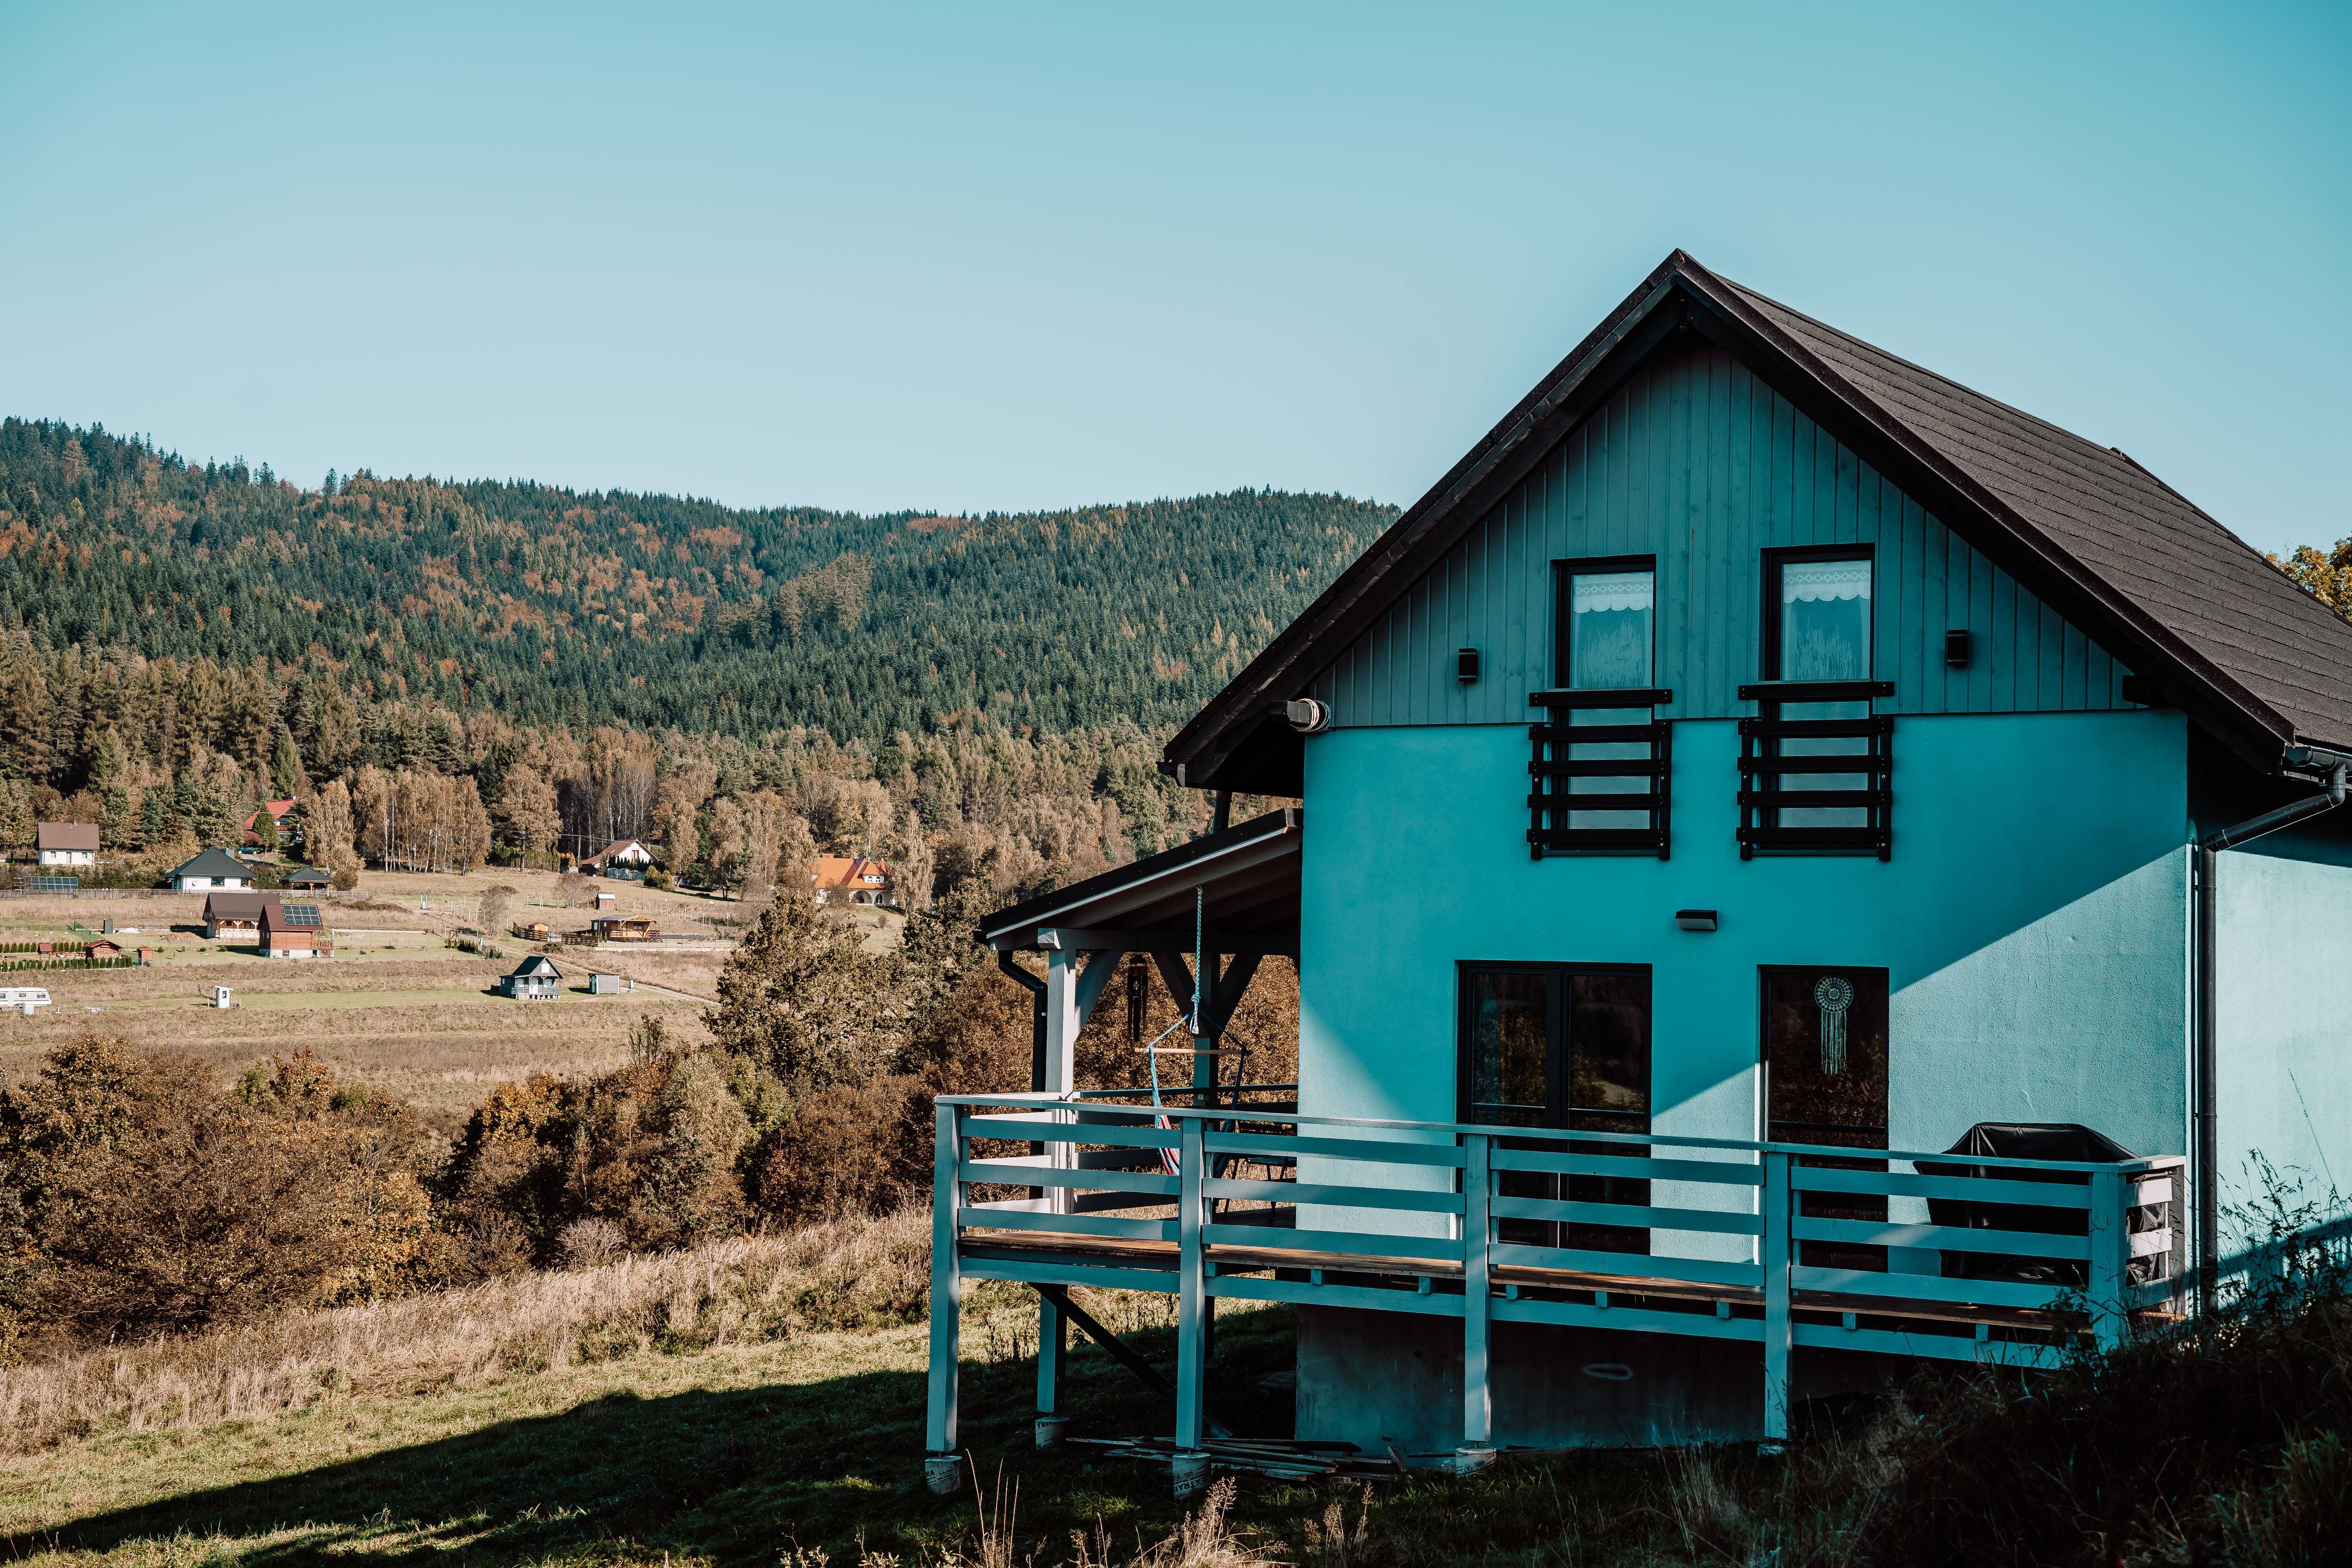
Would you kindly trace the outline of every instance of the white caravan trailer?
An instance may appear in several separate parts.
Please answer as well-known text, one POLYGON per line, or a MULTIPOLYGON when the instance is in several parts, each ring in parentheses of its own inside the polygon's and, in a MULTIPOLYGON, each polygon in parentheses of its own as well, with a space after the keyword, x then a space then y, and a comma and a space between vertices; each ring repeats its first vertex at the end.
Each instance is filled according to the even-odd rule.
POLYGON ((29 1017, 34 1016, 36 1009, 51 1005, 51 998, 44 987, 0 987, 0 1008, 15 1007, 20 1010, 23 1016, 29 1017))

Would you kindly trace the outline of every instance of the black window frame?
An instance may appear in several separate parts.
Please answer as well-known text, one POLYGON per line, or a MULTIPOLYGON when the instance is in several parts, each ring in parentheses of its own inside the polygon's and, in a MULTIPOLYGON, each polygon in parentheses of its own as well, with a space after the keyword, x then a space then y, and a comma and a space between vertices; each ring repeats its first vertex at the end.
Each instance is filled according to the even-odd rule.
POLYGON ((1892 854, 1892 716, 1874 711, 1876 700, 1894 695, 1895 682, 1872 676, 1850 680, 1791 680, 1781 678, 1782 570, 1790 564, 1835 561, 1864 561, 1872 569, 1865 660, 1874 671, 1879 581, 1874 543, 1858 542, 1840 544, 1768 548, 1761 552, 1759 667, 1766 678, 1738 689, 1740 700, 1758 703, 1757 717, 1740 719, 1739 846, 1743 861, 1764 856, 1872 857, 1886 862, 1892 854), (1864 824, 1841 826, 1781 826, 1779 811, 1810 807, 1853 808, 1866 813, 1864 824), (1785 773, 1861 776, 1868 781, 1862 789, 1801 792, 1802 800, 1789 800, 1778 782, 1785 773), (1863 739, 1866 749, 1851 754, 1836 753, 1804 756, 1802 763, 1791 763, 1780 742, 1794 739, 1863 739), (1860 701, 1871 709, 1862 716, 1838 719, 1790 719, 1784 711, 1788 704, 1860 701))
POLYGON ((1649 574, 1653 586, 1650 659, 1652 679, 1655 679, 1658 653, 1657 554, 1648 553, 1570 558, 1553 561, 1553 689, 1529 694, 1529 705, 1548 710, 1546 719, 1529 727, 1531 743, 1528 843, 1530 858, 1586 856, 1650 856, 1667 860, 1671 847, 1671 721, 1655 719, 1654 709, 1673 700, 1672 689, 1656 687, 1574 689, 1571 685, 1573 647, 1571 584, 1580 575, 1640 571, 1649 574), (1646 810, 1650 819, 1644 826, 1577 827, 1572 823, 1576 813, 1646 810), (1643 789, 1610 795, 1576 796, 1569 786, 1576 776, 1644 781, 1643 789), (1604 760, 1573 759, 1572 745, 1645 743, 1648 756, 1604 760), (1578 710, 1642 710, 1639 721, 1579 725, 1571 721, 1578 710))

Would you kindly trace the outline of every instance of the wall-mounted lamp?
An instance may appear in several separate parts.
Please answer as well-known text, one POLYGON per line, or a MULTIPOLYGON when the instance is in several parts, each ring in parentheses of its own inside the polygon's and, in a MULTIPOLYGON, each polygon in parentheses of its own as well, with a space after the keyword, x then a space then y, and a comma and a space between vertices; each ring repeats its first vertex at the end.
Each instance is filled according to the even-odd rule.
POLYGON ((1480 677, 1480 653, 1476 647, 1462 647, 1457 650, 1457 680, 1465 685, 1475 683, 1480 677))
POLYGON ((1718 929, 1718 912, 1711 909, 1686 909, 1675 911, 1675 922, 1679 929, 1686 931, 1711 932, 1718 929))
POLYGON ((1282 715, 1290 727, 1303 734, 1318 734, 1329 729, 1332 721, 1329 708, 1318 700, 1307 697, 1289 700, 1280 705, 1282 715))
POLYGON ((1954 628, 1948 630, 1945 636, 1945 662, 1949 668, 1965 668, 1970 664, 1972 650, 1972 635, 1968 629, 1954 628))

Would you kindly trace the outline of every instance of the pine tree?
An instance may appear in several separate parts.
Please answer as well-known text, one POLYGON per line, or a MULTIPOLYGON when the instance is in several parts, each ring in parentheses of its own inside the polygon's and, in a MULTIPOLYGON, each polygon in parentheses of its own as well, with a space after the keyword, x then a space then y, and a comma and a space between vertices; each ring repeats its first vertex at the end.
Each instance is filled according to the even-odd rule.
POLYGON ((864 952, 861 931, 827 916, 805 895, 778 897, 769 905, 722 971, 719 983, 719 1005, 703 1015, 716 1045, 800 1091, 861 1081, 888 1068, 899 1048, 898 1022, 889 1015, 892 977, 887 961, 864 952))

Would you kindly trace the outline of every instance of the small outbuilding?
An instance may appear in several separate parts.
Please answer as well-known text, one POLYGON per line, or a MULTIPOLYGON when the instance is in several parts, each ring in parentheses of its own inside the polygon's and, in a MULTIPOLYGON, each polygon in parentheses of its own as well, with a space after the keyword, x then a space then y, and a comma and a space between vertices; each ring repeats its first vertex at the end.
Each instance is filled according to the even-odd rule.
POLYGON ((601 973, 593 973, 590 977, 589 994, 595 995, 618 994, 629 988, 625 980, 621 975, 601 973))
POLYGON ((556 999, 563 978, 554 963, 543 955, 534 955, 524 960, 511 972, 501 978, 499 987, 501 994, 516 999, 556 999))
POLYGON ((123 951, 120 944, 110 940, 100 938, 84 944, 82 956, 89 960, 112 960, 121 958, 123 951))
POLYGON ((255 879, 252 868, 222 848, 208 847, 170 873, 168 881, 176 891, 251 890, 255 879))
POLYGON ((331 886, 331 875, 323 869, 309 867, 302 867, 290 869, 279 878, 281 887, 289 890, 310 892, 323 892, 331 886))

